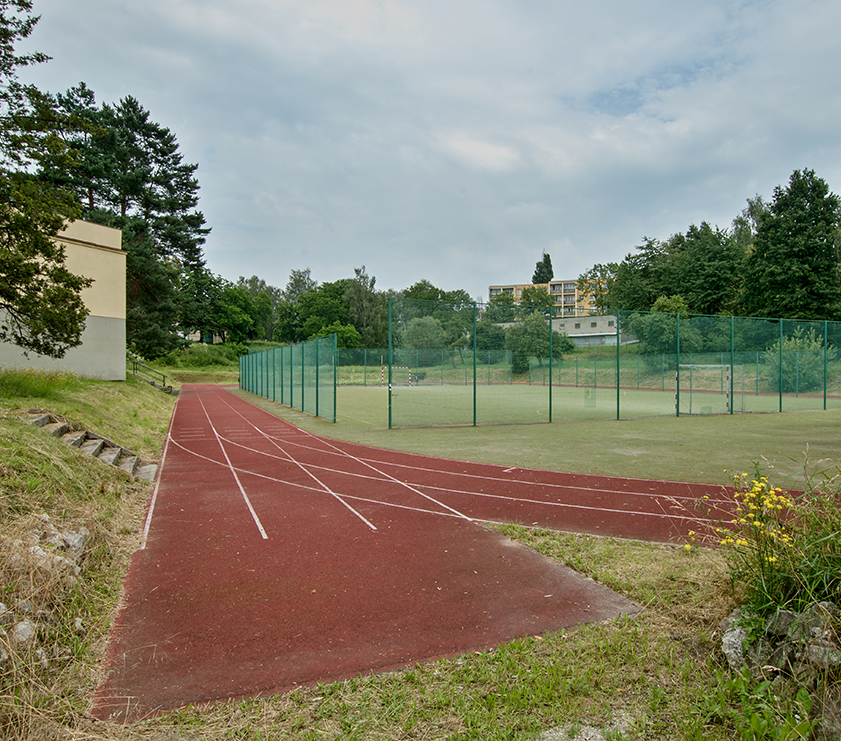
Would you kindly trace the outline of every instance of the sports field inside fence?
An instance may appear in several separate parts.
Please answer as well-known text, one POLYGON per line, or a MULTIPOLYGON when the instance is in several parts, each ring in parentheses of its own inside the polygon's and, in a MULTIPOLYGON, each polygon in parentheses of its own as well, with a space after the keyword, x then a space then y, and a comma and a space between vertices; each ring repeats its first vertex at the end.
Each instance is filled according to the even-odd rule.
MULTIPOLYGON (((551 391, 547 386, 521 384, 480 386, 420 384, 393 386, 391 393, 391 426, 482 425, 519 423, 523 424, 583 420, 617 419, 617 406, 622 419, 665 416, 676 416, 676 396, 674 390, 642 390, 608 387, 576 386, 552 386, 551 391)), ((682 414, 728 414, 728 403, 734 404, 736 412, 780 412, 780 397, 775 394, 740 394, 734 400, 719 392, 695 390, 692 394, 684 393, 682 414)), ((388 425, 389 396, 387 387, 374 386, 362 387, 341 387, 340 403, 349 398, 366 399, 375 415, 388 425)), ((785 412, 823 409, 823 396, 785 395, 782 400, 785 412)), ((841 409, 841 398, 829 397, 828 409, 841 409)))
POLYGON ((501 315, 499 307, 422 301, 389 300, 389 347, 337 349, 334 338, 326 338, 247 357, 241 367, 241 388, 335 420, 335 386, 355 386, 386 389, 385 397, 373 394, 368 398, 386 412, 388 427, 524 424, 580 419, 624 419, 650 417, 829 410, 841 408, 841 322, 621 312, 608 317, 557 317, 553 308, 512 306, 501 315), (577 336, 589 345, 576 347, 565 333, 567 327, 603 327, 603 332, 577 336))
POLYGON ((451 426, 388 428, 387 390, 379 387, 339 386, 336 424, 247 393, 249 401, 316 434, 383 448, 447 458, 589 474, 725 484, 730 482, 726 471, 753 472, 755 463, 771 474, 777 485, 802 489, 806 460, 812 470, 841 466, 841 409, 770 414, 667 416, 617 420, 610 418, 562 419, 553 424, 451 426))

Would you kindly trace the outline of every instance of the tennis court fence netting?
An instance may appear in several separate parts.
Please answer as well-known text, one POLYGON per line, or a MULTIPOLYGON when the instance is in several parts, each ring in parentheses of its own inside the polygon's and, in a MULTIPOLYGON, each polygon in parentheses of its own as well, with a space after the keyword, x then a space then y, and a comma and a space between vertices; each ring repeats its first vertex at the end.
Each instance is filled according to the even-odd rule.
POLYGON ((337 336, 334 334, 300 343, 248 354, 240 357, 240 388, 265 398, 335 422, 336 417, 337 353, 337 336))
POLYGON ((368 403, 387 405, 389 427, 502 424, 594 419, 620 419, 671 415, 728 414, 841 408, 841 322, 630 312, 603 317, 558 316, 559 308, 516 306, 505 307, 468 302, 458 304, 392 298, 388 308, 388 347, 335 349, 332 361, 326 348, 306 350, 297 345, 277 349, 274 358, 251 359, 249 390, 310 412, 329 393, 330 362, 335 362, 335 383, 368 392, 368 403), (299 375, 304 383, 300 390, 292 383, 299 375), (591 323, 601 329, 588 333, 591 323), (575 323, 586 329, 576 333, 575 323))

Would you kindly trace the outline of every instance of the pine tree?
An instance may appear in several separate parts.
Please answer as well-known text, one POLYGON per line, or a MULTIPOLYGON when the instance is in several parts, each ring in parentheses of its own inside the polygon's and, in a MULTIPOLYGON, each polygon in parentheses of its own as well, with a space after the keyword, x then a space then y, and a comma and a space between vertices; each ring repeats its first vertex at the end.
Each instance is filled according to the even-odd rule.
POLYGON ((536 264, 536 268, 532 278, 532 284, 545 284, 550 282, 554 277, 552 265, 550 256, 544 251, 542 257, 536 264))
POLYGON ((143 239, 130 238, 124 242, 125 250, 142 250, 131 263, 144 264, 150 269, 129 276, 128 316, 149 317, 156 327, 147 329, 132 321, 127 322, 127 341, 146 357, 155 357, 169 351, 176 340, 175 332, 181 318, 211 313, 210 305, 196 305, 204 294, 197 290, 183 296, 186 306, 179 307, 182 297, 179 287, 184 284, 194 287, 204 282, 206 272, 202 246, 209 231, 198 205, 197 165, 184 163, 175 135, 168 129, 152 121, 150 115, 134 97, 126 96, 115 105, 103 104, 97 107, 94 94, 84 83, 56 96, 56 104, 61 113, 77 125, 77 131, 68 139, 78 158, 78 167, 70 169, 45 165, 38 171, 42 181, 72 190, 81 203, 83 218, 122 229, 133 236, 142 231, 143 239), (144 301, 162 293, 162 280, 170 280, 171 286, 162 312, 144 301), (169 300, 175 301, 176 312, 170 311, 169 300), (148 276, 150 286, 139 285, 148 276), (151 259, 160 264, 152 267, 151 259))

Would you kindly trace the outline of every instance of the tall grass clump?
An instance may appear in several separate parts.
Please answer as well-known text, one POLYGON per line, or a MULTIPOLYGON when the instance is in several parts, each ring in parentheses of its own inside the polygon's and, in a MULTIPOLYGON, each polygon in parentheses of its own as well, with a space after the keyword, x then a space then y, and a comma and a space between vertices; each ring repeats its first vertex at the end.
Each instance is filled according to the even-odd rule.
POLYGON ((814 476, 807 477, 807 486, 802 494, 791 494, 771 485, 766 477, 757 470, 752 479, 747 473, 733 474, 735 512, 732 520, 717 529, 730 564, 732 582, 743 590, 749 609, 757 615, 769 615, 780 609, 799 611, 816 602, 830 601, 838 605, 841 601, 841 480, 837 474, 833 476, 824 475, 819 483, 814 476))
POLYGON ((72 390, 79 385, 79 378, 74 373, 59 371, 45 371, 31 368, 25 369, 14 369, 0 368, 0 398, 10 399, 15 398, 57 398, 63 391, 72 390))

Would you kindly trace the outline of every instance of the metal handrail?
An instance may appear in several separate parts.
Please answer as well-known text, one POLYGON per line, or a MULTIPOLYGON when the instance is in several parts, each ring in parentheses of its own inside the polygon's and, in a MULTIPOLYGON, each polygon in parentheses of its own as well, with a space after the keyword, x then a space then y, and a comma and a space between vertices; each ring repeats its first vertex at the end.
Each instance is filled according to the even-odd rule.
POLYGON ((158 386, 167 393, 171 393, 172 387, 166 385, 166 376, 162 373, 133 359, 130 359, 131 368, 130 372, 134 375, 142 378, 153 384, 158 386))

